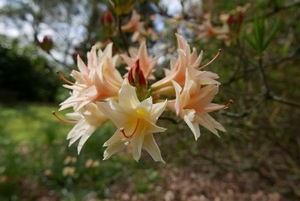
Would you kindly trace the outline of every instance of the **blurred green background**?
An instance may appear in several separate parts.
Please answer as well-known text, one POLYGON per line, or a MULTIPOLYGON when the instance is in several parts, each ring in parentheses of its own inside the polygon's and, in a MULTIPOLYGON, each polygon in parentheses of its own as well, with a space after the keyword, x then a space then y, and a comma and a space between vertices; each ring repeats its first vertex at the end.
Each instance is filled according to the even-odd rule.
MULTIPOLYGON (((225 103, 231 98, 235 103, 225 111, 213 113, 214 117, 223 124, 228 131, 219 138, 202 128, 202 136, 195 142, 191 132, 184 123, 168 112, 163 113, 164 117, 173 118, 180 123, 176 124, 162 118, 158 124, 168 128, 167 132, 155 135, 163 156, 167 164, 155 163, 147 153, 143 152, 141 159, 137 164, 127 151, 116 154, 107 161, 102 161, 103 148, 102 144, 114 133, 115 127, 110 123, 105 124, 86 142, 79 156, 76 151, 76 145, 69 147, 66 137, 73 125, 60 122, 50 112, 59 110, 58 104, 66 98, 69 92, 61 86, 63 83, 55 72, 59 70, 67 79, 72 69, 76 69, 76 55, 79 54, 86 62, 86 52, 97 42, 113 41, 115 53, 124 52, 127 48, 116 32, 108 32, 100 17, 109 9, 112 13, 115 20, 111 30, 117 30, 118 18, 109 1, 91 0, 26 0, 0 0, 0 185, 0 200, 192 200, 300 200, 300 56, 300 0, 207 1, 193 0, 173 1, 169 6, 167 1, 133 1, 134 7, 142 16, 145 26, 158 33, 158 37, 147 36, 147 44, 150 53, 166 55, 176 51, 174 31, 184 35, 192 46, 204 51, 204 63, 208 62, 221 47, 222 53, 207 69, 220 75, 221 88, 214 102, 225 103), (236 18, 239 5, 244 8, 242 21, 231 26, 230 43, 213 37, 202 40, 198 31, 209 12, 211 23, 217 27, 223 26, 219 15, 230 14, 236 18), (197 4, 198 14, 193 15, 190 9, 197 4)), ((139 43, 131 41, 131 33, 125 33, 128 45, 137 47, 139 43)), ((160 61, 156 74, 161 77, 160 67, 170 65, 160 61)), ((131 13, 122 15, 124 22, 128 21, 131 13)), ((61 116, 70 111, 57 112, 61 116)))

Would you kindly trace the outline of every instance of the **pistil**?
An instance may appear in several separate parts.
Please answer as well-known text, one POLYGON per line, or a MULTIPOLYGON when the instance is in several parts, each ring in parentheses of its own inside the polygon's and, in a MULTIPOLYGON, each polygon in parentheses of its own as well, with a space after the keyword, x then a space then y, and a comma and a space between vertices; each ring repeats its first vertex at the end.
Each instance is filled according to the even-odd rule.
POLYGON ((60 78, 62 80, 71 85, 74 85, 74 83, 65 78, 59 71, 56 72, 57 74, 60 78))
POLYGON ((63 119, 57 115, 53 110, 52 113, 59 121, 66 123, 75 124, 77 124, 77 121, 72 121, 63 119))
POLYGON ((221 110, 226 109, 233 103, 233 100, 229 100, 229 101, 226 105, 219 109, 217 110, 221 110))
POLYGON ((218 58, 218 57, 222 51, 223 50, 219 49, 217 54, 215 55, 213 59, 206 64, 200 67, 199 66, 199 70, 204 68, 209 65, 218 58))
POLYGON ((125 138, 130 138, 136 133, 140 120, 141 119, 138 119, 135 127, 134 131, 129 135, 126 134, 125 131, 124 127, 122 127, 119 129, 122 133, 125 138))

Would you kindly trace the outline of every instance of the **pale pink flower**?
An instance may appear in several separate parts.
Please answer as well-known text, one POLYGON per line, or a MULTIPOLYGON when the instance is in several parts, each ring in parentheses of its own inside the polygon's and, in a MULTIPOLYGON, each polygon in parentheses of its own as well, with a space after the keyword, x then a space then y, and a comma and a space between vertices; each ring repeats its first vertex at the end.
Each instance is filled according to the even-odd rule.
POLYGON ((215 27, 211 24, 210 20, 205 20, 202 25, 203 31, 198 36, 199 39, 206 38, 210 38, 215 37, 219 39, 223 39, 225 40, 229 38, 230 31, 229 27, 227 23, 223 23, 223 26, 221 27, 215 27))
POLYGON ((182 87, 184 86, 186 74, 186 70, 188 69, 192 76, 193 75, 192 79, 199 84, 203 85, 212 84, 220 84, 216 79, 220 78, 217 74, 210 72, 200 70, 208 65, 201 66, 200 68, 200 64, 202 60, 203 52, 198 55, 196 50, 194 47, 192 53, 190 47, 187 42, 183 37, 176 33, 178 48, 178 52, 179 56, 177 60, 171 59, 171 70, 166 72, 166 77, 158 81, 151 86, 155 94, 174 95, 175 91, 172 82, 173 80, 177 83, 182 87))
POLYGON ((140 22, 141 17, 134 9, 132 12, 132 15, 130 19, 126 24, 121 27, 122 31, 126 32, 130 32, 133 33, 132 37, 132 41, 134 42, 140 40, 138 39, 143 38, 143 35, 146 35, 146 32, 144 28, 144 23, 142 22, 140 22))
POLYGON ((85 105, 92 102, 104 100, 110 98, 116 97, 121 86, 123 80, 119 72, 115 68, 116 58, 112 58, 112 43, 110 43, 103 52, 100 49, 99 51, 97 46, 93 46, 91 52, 88 53, 88 62, 86 66, 79 56, 77 60, 79 71, 73 70, 71 76, 77 81, 70 85, 64 85, 64 87, 68 88, 73 90, 70 97, 66 100, 60 104, 61 106, 60 110, 70 107, 74 107, 75 112, 85 105))
POLYGON ((125 79, 122 85, 122 87, 119 93, 118 102, 111 100, 107 102, 101 102, 97 104, 99 108, 116 126, 118 128, 111 138, 105 142, 104 146, 107 147, 104 153, 104 160, 109 158, 112 155, 124 149, 130 143, 132 146, 132 152, 133 158, 137 161, 140 159, 142 147, 152 156, 155 161, 165 162, 163 161, 159 148, 154 139, 153 133, 162 132, 166 130, 166 129, 156 125, 156 122, 166 106, 166 101, 164 102, 153 104, 151 97, 141 102, 138 100, 135 88, 130 85, 127 79, 125 79))
POLYGON ((207 113, 220 110, 225 109, 233 102, 229 102, 226 106, 217 104, 211 102, 215 96, 218 92, 218 85, 211 84, 201 88, 195 81, 190 78, 190 74, 187 69, 186 75, 186 79, 185 84, 183 88, 176 82, 172 80, 176 93, 176 99, 168 102, 168 108, 176 112, 177 116, 180 116, 186 123, 194 134, 196 141, 200 134, 199 124, 206 128, 214 134, 218 135, 218 131, 226 132, 223 126, 219 123, 212 117, 207 113))
POLYGON ((143 42, 140 46, 138 51, 137 54, 131 53, 131 57, 128 56, 123 54, 124 55, 120 55, 128 66, 128 68, 133 68, 136 64, 137 61, 139 61, 139 66, 141 69, 146 80, 147 79, 152 79, 154 78, 152 74, 154 70, 154 68, 157 62, 158 58, 159 57, 155 57, 153 58, 149 56, 148 55, 147 47, 145 42, 143 42))
POLYGON ((79 142, 77 148, 78 154, 79 154, 83 146, 88 139, 96 130, 98 128, 108 121, 107 117, 98 109, 98 108, 95 103, 90 103, 84 106, 76 112, 72 113, 67 113, 66 116, 71 119, 77 121, 77 123, 69 133, 66 140, 70 140, 69 145, 70 146, 79 139, 79 142))

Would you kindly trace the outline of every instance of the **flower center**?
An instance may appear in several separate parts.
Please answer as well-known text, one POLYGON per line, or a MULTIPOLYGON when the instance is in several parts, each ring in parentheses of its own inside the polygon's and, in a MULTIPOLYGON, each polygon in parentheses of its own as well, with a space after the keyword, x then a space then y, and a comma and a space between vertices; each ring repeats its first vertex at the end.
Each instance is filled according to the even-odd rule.
POLYGON ((148 116, 148 112, 144 109, 142 108, 137 109, 136 111, 139 115, 143 117, 147 117, 148 116))
POLYGON ((124 127, 122 127, 119 129, 122 133, 125 138, 131 138, 136 132, 140 122, 140 118, 139 120, 138 118, 134 129, 132 133, 129 135, 126 134, 124 127))

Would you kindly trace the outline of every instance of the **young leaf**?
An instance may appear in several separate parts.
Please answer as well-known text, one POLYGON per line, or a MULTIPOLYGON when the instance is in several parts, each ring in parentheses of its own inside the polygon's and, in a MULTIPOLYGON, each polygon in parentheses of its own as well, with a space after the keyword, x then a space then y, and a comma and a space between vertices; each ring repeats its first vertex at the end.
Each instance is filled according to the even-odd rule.
POLYGON ((278 19, 276 19, 275 24, 272 29, 270 34, 264 44, 264 45, 263 49, 265 50, 269 45, 274 37, 276 33, 279 29, 279 27, 280 23, 278 19))

